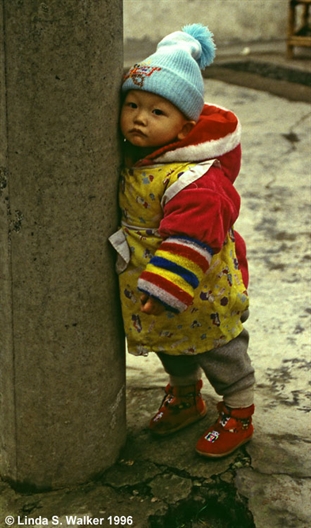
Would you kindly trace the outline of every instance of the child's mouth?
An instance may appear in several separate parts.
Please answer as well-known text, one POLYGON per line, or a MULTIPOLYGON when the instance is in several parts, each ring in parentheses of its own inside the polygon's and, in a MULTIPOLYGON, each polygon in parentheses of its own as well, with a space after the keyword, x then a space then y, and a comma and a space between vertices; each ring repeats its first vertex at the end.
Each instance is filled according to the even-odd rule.
POLYGON ((140 129, 133 128, 135 129, 131 129, 130 132, 131 135, 137 135, 141 137, 146 137, 146 133, 145 135, 140 129))

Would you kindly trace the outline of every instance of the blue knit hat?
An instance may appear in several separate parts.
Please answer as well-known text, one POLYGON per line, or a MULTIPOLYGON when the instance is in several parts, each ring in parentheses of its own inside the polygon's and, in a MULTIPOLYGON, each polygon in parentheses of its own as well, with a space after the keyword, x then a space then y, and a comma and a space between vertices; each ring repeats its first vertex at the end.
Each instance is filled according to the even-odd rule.
POLYGON ((137 90, 147 91, 161 96, 173 103, 187 118, 197 121, 203 108, 204 102, 204 85, 201 70, 213 62, 216 48, 213 39, 213 35, 208 28, 200 24, 186 25, 182 30, 170 34, 161 40, 157 47, 156 52, 140 63, 133 66, 124 77, 122 91, 137 90))

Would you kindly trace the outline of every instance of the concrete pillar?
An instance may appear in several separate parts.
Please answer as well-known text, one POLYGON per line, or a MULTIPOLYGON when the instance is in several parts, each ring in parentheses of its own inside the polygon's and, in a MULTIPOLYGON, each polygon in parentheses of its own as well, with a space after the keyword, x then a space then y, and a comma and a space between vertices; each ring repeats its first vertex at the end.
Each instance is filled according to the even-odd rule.
POLYGON ((87 481, 114 462, 125 439, 125 381, 124 344, 114 269, 114 256, 106 239, 117 227, 118 217, 116 201, 119 158, 117 132, 119 89, 122 70, 122 0, 2 0, 0 4, 1 44, 0 165, 0 394, 1 476, 17 484, 42 489, 55 488, 87 481))

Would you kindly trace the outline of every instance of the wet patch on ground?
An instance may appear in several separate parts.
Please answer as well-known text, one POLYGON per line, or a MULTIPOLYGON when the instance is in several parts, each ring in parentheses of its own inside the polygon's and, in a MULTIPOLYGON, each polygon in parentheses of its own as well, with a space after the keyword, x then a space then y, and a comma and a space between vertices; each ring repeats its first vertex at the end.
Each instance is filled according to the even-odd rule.
POLYGON ((148 518, 148 528, 242 528, 255 528, 252 515, 248 508, 246 499, 238 493, 234 485, 234 481, 237 471, 244 467, 250 467, 251 462, 250 457, 244 448, 237 452, 233 461, 224 472, 207 478, 189 473, 166 465, 154 464, 146 461, 121 459, 119 463, 105 473, 101 480, 104 486, 110 486, 125 500, 131 500, 140 501, 141 505, 148 503, 153 506, 154 512, 148 518))
MULTIPOLYGON (((298 411, 306 413, 311 413, 311 380, 309 383, 309 390, 307 385, 300 386, 299 380, 310 372, 311 362, 303 358, 283 359, 280 366, 275 368, 267 367, 266 372, 266 378, 267 382, 258 384, 258 388, 268 388, 272 395, 269 405, 270 408, 274 408, 280 405, 291 407, 296 407, 298 411)), ((304 329, 298 329, 300 333, 304 329)))
POLYGON ((222 482, 218 484, 216 483, 211 487, 207 488, 203 486, 196 488, 188 499, 180 502, 177 505, 169 506, 168 511, 163 515, 157 515, 150 516, 149 523, 150 528, 223 528, 255 528, 253 517, 247 506, 247 500, 238 494, 233 484, 227 484, 222 482))

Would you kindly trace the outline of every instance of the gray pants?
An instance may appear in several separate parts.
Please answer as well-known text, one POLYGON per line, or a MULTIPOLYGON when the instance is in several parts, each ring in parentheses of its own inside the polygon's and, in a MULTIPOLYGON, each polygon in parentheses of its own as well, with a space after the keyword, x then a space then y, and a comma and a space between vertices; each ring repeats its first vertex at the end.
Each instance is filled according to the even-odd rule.
POLYGON ((254 370, 247 352, 249 339, 249 334, 245 328, 240 335, 225 345, 216 349, 204 353, 191 356, 173 356, 163 353, 157 354, 165 370, 170 376, 170 382, 172 386, 177 386, 193 384, 201 378, 202 369, 208 380, 218 394, 223 396, 225 403, 232 408, 236 408, 247 407, 253 404, 255 379, 254 374, 254 370))

